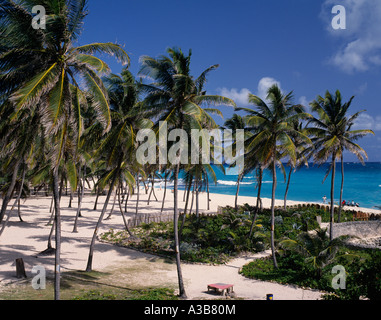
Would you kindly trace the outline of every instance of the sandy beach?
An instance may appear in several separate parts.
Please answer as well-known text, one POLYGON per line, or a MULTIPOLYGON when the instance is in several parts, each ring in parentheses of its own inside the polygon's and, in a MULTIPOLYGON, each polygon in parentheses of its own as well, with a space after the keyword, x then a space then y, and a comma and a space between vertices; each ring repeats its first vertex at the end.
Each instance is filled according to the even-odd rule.
MULTIPOLYGON (((15 276, 15 259, 23 258, 26 268, 27 276, 32 277, 31 270, 33 266, 41 265, 45 267, 48 272, 52 272, 54 263, 54 256, 41 257, 37 255, 47 248, 47 241, 51 227, 46 225, 50 217, 49 209, 52 198, 38 197, 33 196, 21 203, 21 212, 24 222, 19 222, 16 210, 13 211, 8 225, 0 238, 0 286, 18 281, 15 276)), ((268 282, 246 279, 238 273, 239 269, 254 258, 268 254, 267 252, 238 258, 223 266, 213 266, 182 263, 183 273, 188 299, 212 299, 217 297, 206 293, 206 284, 218 282, 233 283, 237 297, 247 299, 265 299, 267 293, 273 293, 275 298, 281 300, 315 300, 322 296, 320 292, 276 284, 268 282)), ((130 270, 123 281, 144 287, 164 286, 177 288, 176 264, 164 263, 157 257, 132 250, 97 241, 94 254, 93 269, 99 271, 111 270, 121 265, 130 270), (144 269, 148 271, 143 278, 133 272, 140 272, 144 269)), ((78 233, 72 233, 76 211, 76 198, 73 202, 73 208, 68 208, 69 196, 63 196, 61 200, 62 230, 62 270, 85 270, 89 247, 93 231, 103 205, 105 196, 100 196, 97 211, 93 210, 95 198, 87 191, 82 206, 82 216, 79 220, 78 227, 78 233)), ((218 206, 234 205, 234 196, 214 194, 210 195, 210 211, 206 210, 207 200, 206 193, 201 193, 200 198, 200 212, 213 213, 217 212, 218 206)), ((160 214, 161 202, 163 191, 156 188, 157 201, 153 198, 147 206, 148 195, 144 191, 140 191, 139 214, 160 214)), ((110 220, 104 220, 98 234, 110 229, 123 230, 123 220, 116 205, 110 220)), ((166 200, 164 214, 171 214, 173 205, 173 193, 168 189, 166 200)), ((128 217, 135 217, 136 201, 136 196, 132 196, 128 203, 128 217)), ((255 204, 256 197, 239 197, 239 204, 255 204)), ((381 213, 379 210, 356 208, 365 212, 381 213)), ((263 206, 270 207, 270 199, 263 199, 263 206)), ((185 205, 182 201, 183 191, 180 191, 180 208, 185 205)), ((301 202, 288 201, 289 205, 297 204, 301 202)), ((278 200, 277 205, 282 205, 283 201, 278 200)), ((112 204, 112 200, 108 207, 110 211, 112 204)))

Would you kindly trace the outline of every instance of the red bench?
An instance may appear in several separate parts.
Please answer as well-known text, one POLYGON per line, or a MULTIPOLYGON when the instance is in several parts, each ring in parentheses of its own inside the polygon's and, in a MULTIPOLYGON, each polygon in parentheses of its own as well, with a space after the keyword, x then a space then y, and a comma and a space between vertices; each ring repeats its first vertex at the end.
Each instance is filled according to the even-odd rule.
POLYGON ((234 292, 233 289, 234 284, 217 283, 215 284, 209 284, 207 287, 209 293, 209 290, 213 290, 215 292, 221 292, 222 295, 229 294, 234 292))

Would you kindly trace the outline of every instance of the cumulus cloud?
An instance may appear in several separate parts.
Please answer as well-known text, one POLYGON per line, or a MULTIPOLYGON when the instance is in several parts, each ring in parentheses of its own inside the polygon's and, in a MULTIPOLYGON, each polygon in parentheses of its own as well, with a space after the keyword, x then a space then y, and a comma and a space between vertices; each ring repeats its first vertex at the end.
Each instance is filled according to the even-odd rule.
POLYGON ((264 77, 260 79, 257 88, 257 92, 252 93, 249 89, 245 88, 239 89, 234 88, 230 89, 226 88, 217 88, 218 94, 229 98, 235 101, 236 105, 239 107, 246 107, 249 105, 248 98, 249 94, 254 94, 261 98, 261 99, 265 101, 267 95, 267 91, 272 85, 277 84, 281 88, 280 82, 270 77, 264 77))
POLYGON ((358 130, 369 129, 375 131, 381 131, 381 116, 377 116, 373 117, 367 113, 361 113, 357 119, 356 120, 352 128, 354 130, 358 130))
POLYGON ((308 100, 305 96, 301 96, 298 101, 298 103, 304 106, 304 107, 308 107, 310 102, 308 100))
POLYGON ((339 3, 344 6, 346 10, 346 30, 334 30, 331 25, 331 21, 334 16, 331 12, 332 8, 337 4, 337 0, 325 0, 322 9, 321 17, 327 27, 328 32, 338 40, 339 48, 330 58, 328 62, 338 67, 345 72, 350 73, 366 71, 375 66, 381 66, 381 1, 377 0, 343 0, 339 3))
POLYGON ((279 88, 281 88, 281 86, 280 82, 270 77, 264 77, 259 81, 257 91, 257 96, 261 98, 261 99, 265 101, 267 96, 267 92, 269 88, 275 84, 278 85, 279 88))
POLYGON ((251 93, 249 89, 245 88, 238 90, 235 88, 230 89, 226 88, 220 88, 216 91, 218 91, 219 95, 221 95, 231 99, 235 102, 238 107, 243 106, 248 106, 248 95, 251 93))

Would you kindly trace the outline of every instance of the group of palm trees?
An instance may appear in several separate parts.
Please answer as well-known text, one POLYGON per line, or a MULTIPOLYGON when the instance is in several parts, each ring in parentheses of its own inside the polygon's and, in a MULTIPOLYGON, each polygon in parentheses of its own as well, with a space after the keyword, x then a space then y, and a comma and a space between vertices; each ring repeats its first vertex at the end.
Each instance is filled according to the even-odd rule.
MULTIPOLYGON (((82 198, 86 177, 94 178, 96 194, 107 189, 107 195, 92 238, 86 271, 91 271, 93 250, 98 228, 104 218, 113 190, 120 196, 126 190, 130 193, 141 180, 154 179, 158 173, 174 181, 174 238, 180 297, 186 297, 181 270, 178 227, 179 221, 179 209, 178 188, 180 171, 185 172, 188 198, 192 185, 197 193, 205 185, 216 180, 212 166, 208 164, 183 165, 179 161, 165 165, 141 165, 135 156, 139 145, 136 136, 140 129, 150 129, 159 134, 161 124, 165 122, 169 129, 176 128, 189 132, 193 129, 214 129, 219 128, 211 114, 223 115, 216 107, 223 105, 237 107, 231 99, 206 93, 205 86, 208 74, 219 67, 214 64, 195 78, 191 73, 191 51, 187 54, 177 48, 168 49, 167 54, 156 58, 145 56, 140 59, 139 78, 135 78, 128 68, 130 57, 120 45, 113 43, 94 43, 89 45, 75 46, 81 31, 86 13, 87 0, 0 0, 0 129, 0 164, 3 198, 0 216, 1 223, 4 219, 8 205, 17 191, 18 200, 25 186, 46 187, 53 192, 54 204, 55 256, 55 299, 60 299, 60 266, 61 236, 60 197, 65 183, 82 198), (46 9, 46 29, 31 28, 32 9, 37 3, 46 9), (105 62, 99 58, 99 54, 112 55, 125 66, 120 75, 113 74, 105 62)), ((317 118, 306 112, 305 107, 292 104, 292 93, 284 94, 276 85, 269 88, 266 100, 250 94, 249 101, 253 108, 238 108, 245 116, 234 115, 224 126, 233 129, 245 129, 245 167, 239 179, 255 169, 261 182, 263 170, 270 169, 273 177, 271 242, 275 267, 274 230, 275 193, 277 183, 276 168, 286 161, 292 171, 312 158, 319 163, 331 161, 332 182, 331 191, 331 234, 332 238, 334 180, 337 158, 342 161, 344 149, 353 152, 362 162, 367 153, 354 141, 372 131, 351 129, 360 112, 349 117, 348 109, 352 101, 342 103, 339 90, 332 96, 328 91, 324 98, 319 96, 311 105, 311 111, 317 113, 317 118)), ((168 142, 168 146, 175 146, 177 142, 168 142)), ((181 157, 183 151, 179 148, 177 156, 181 157)), ((80 214, 79 202, 76 221, 80 214)))

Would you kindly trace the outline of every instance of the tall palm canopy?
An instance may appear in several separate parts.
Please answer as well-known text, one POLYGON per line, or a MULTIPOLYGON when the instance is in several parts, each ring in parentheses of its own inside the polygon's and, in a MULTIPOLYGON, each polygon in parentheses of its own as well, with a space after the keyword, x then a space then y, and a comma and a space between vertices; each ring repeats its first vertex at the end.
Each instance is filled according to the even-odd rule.
POLYGON ((331 162, 330 171, 332 171, 331 188, 330 239, 333 240, 334 206, 334 183, 336 168, 336 160, 341 158, 342 166, 342 181, 339 207, 341 207, 344 177, 343 154, 344 150, 347 150, 354 154, 363 164, 367 154, 355 141, 368 134, 374 134, 372 130, 351 130, 355 121, 363 111, 360 111, 351 116, 347 114, 354 97, 351 97, 348 102, 342 103, 341 93, 338 89, 334 95, 327 91, 324 98, 320 96, 310 104, 312 111, 317 113, 319 117, 313 117, 310 121, 313 126, 310 131, 314 138, 312 139, 316 150, 312 153, 316 163, 326 163, 331 157, 331 162))
MULTIPOLYGON (((157 120, 156 128, 159 128, 160 123, 164 122, 168 125, 168 129, 176 128, 185 130, 189 128, 202 130, 205 125, 209 128, 217 125, 207 112, 222 114, 218 109, 208 108, 202 108, 201 105, 206 104, 223 105, 221 104, 236 106, 233 101, 225 97, 214 95, 207 95, 205 91, 202 91, 205 83, 207 74, 219 66, 215 65, 207 69, 196 79, 191 75, 190 67, 191 57, 191 50, 187 56, 179 48, 170 48, 167 50, 168 56, 162 56, 155 58, 145 56, 141 58, 141 62, 142 66, 139 73, 153 80, 155 82, 146 85, 142 85, 142 89, 148 94, 144 102, 152 118, 157 120)), ((178 230, 178 179, 180 167, 180 161, 174 164, 174 231, 176 258, 180 296, 186 297, 182 276, 180 261, 179 241, 178 230)), ((180 148, 178 157, 183 156, 184 148, 180 148)), ((189 159, 189 153, 184 156, 189 159)))
POLYGON ((277 184, 276 165, 282 163, 279 161, 287 156, 291 162, 295 163, 297 159, 297 151, 292 136, 296 136, 307 143, 311 143, 310 139, 302 132, 295 130, 293 124, 295 120, 309 117, 310 115, 304 112, 304 108, 300 105, 294 105, 291 103, 292 99, 292 92, 284 95, 276 84, 268 89, 267 102, 256 96, 249 93, 249 103, 256 105, 256 110, 249 108, 238 108, 247 112, 246 121, 247 125, 253 128, 253 135, 246 140, 248 158, 254 158, 255 162, 259 162, 262 168, 269 168, 272 172, 273 182, 271 208, 271 244, 274 266, 277 267, 277 263, 275 254, 274 235, 275 192, 277 184))
POLYGON ((334 96, 328 90, 324 98, 320 95, 311 104, 311 110, 317 113, 318 117, 311 118, 310 121, 314 128, 309 130, 315 137, 313 140, 317 152, 313 154, 315 161, 321 163, 326 162, 333 153, 338 160, 343 151, 347 150, 354 154, 363 163, 367 155, 364 149, 354 142, 368 134, 374 134, 373 130, 351 130, 351 129, 359 115, 365 111, 360 111, 351 116, 348 115, 348 110, 354 98, 353 96, 347 103, 342 103, 341 93, 337 90, 334 96))
MULTIPOLYGON (((106 63, 93 54, 100 53, 112 54, 123 64, 129 64, 129 56, 119 45, 111 43, 97 43, 79 46, 75 46, 81 31, 87 13, 86 8, 87 0, 0 0, 0 102, 9 101, 8 106, 13 109, 10 118, 11 123, 22 122, 24 117, 36 114, 51 145, 49 158, 52 171, 55 214, 56 241, 55 266, 55 299, 60 299, 60 262, 61 228, 59 190, 59 168, 62 160, 67 162, 67 155, 76 150, 75 145, 81 134, 81 108, 86 106, 90 98, 92 108, 96 111, 97 119, 101 124, 105 133, 111 129, 111 119, 107 93, 99 75, 110 71, 106 63), (41 29, 33 27, 33 9, 37 4, 45 9, 45 26, 41 29), (85 86, 79 87, 80 80, 85 86), (86 95, 81 89, 87 89, 86 95)), ((11 194, 20 163, 16 160, 11 185, 3 202, 0 216, 3 216, 11 194)))
POLYGON ((105 130, 109 130, 111 123, 110 114, 106 91, 97 73, 110 72, 107 64, 92 54, 99 53, 104 53, 113 55, 123 63, 128 64, 129 58, 126 52, 119 45, 111 43, 95 43, 87 45, 75 46, 83 25, 83 21, 87 13, 86 8, 87 0, 28 0, 18 1, 2 0, 0 7, 0 26, 2 33, 0 40, 0 95, 9 95, 15 107, 15 113, 13 118, 17 119, 20 110, 27 108, 35 108, 39 103, 42 109, 41 114, 48 129, 56 132, 65 120, 70 112, 74 112, 70 106, 73 100, 78 102, 79 79, 90 90, 95 99, 95 107, 105 130), (46 29, 34 29, 31 23, 33 18, 32 9, 34 5, 42 5, 46 11, 46 29))

